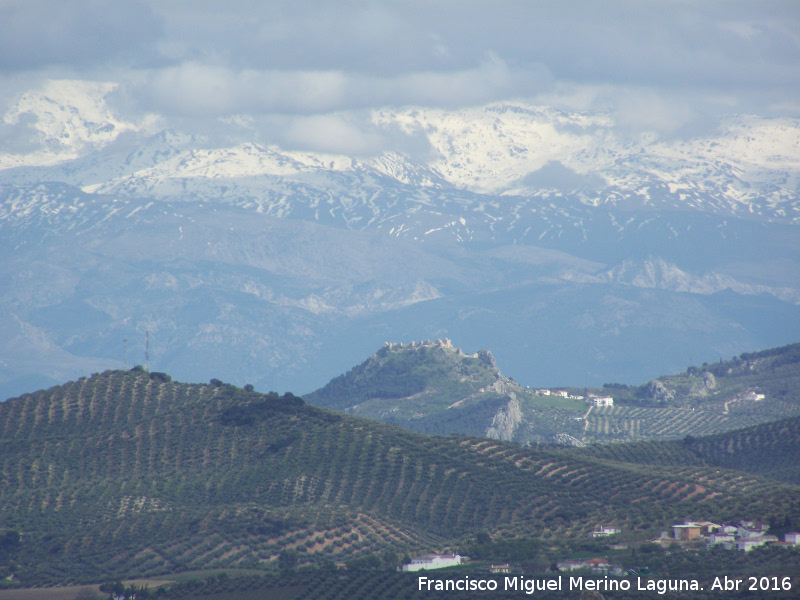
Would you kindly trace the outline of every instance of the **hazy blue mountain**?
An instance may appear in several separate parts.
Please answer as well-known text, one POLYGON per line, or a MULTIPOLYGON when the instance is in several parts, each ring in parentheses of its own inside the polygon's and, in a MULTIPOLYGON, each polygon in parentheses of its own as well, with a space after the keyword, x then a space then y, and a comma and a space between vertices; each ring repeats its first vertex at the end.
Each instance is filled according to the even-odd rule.
POLYGON ((521 105, 496 105, 458 112, 386 110, 375 116, 378 122, 418 121, 434 151, 425 160, 392 153, 368 159, 286 151, 270 145, 203 138, 169 130, 154 133, 109 118, 109 127, 82 118, 82 114, 110 114, 96 85, 78 100, 74 88, 45 102, 30 94, 16 112, 34 115, 42 137, 52 141, 46 153, 0 154, 0 329, 0 397, 95 371, 145 361, 145 332, 150 332, 150 366, 189 380, 205 380, 209 372, 236 383, 250 382, 262 389, 314 390, 386 342, 447 338, 467 352, 490 347, 509 375, 527 385, 582 385, 614 380, 634 383, 683 368, 700 357, 724 356, 795 342, 800 329, 800 237, 798 233, 798 171, 790 149, 800 127, 794 120, 734 117, 710 137, 634 144, 601 136, 604 119, 521 105), (72 137, 63 137, 63 114, 70 114, 72 137))

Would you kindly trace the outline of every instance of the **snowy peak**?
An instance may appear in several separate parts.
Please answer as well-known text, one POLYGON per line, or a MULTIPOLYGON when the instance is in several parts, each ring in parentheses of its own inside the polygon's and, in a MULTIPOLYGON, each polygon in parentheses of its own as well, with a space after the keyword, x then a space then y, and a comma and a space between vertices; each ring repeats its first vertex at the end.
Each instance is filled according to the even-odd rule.
MULTIPOLYGON (((63 181, 89 192, 144 194, 160 199, 224 202, 287 215, 286 199, 291 196, 301 203, 306 191, 293 193, 286 187, 311 186, 314 194, 346 198, 346 211, 356 204, 367 205, 391 187, 403 186, 423 195, 433 190, 445 192, 449 200, 469 194, 490 206, 500 195, 514 198, 501 204, 514 206, 514 214, 492 216, 510 225, 544 202, 562 203, 570 195, 585 205, 664 208, 740 216, 754 215, 782 222, 800 222, 800 119, 732 116, 724 120, 715 133, 686 140, 661 140, 653 136, 634 140, 621 137, 611 116, 601 113, 585 114, 510 102, 465 109, 387 108, 373 112, 369 126, 385 132, 387 141, 405 135, 418 141, 419 150, 409 155, 389 146, 369 158, 285 149, 275 144, 264 145, 241 141, 220 146, 194 136, 158 129, 159 118, 150 116, 135 124, 115 114, 109 101, 115 84, 77 81, 52 81, 40 90, 26 94, 4 117, 5 126, 38 140, 35 150, 0 153, 0 183, 31 183, 42 180, 63 181), (122 133, 136 133, 135 146, 123 144, 122 133), (12 167, 40 167, 34 171, 12 167)), ((387 216, 370 208, 368 222, 380 222, 387 216)))
POLYGON ((51 80, 46 83, 42 89, 24 94, 13 108, 5 114, 3 120, 6 125, 22 127, 30 135, 34 135, 41 146, 36 150, 25 154, 17 153, 0 153, 0 169, 22 166, 36 166, 51 165, 77 158, 89 152, 103 148, 126 132, 142 130, 155 124, 156 118, 151 115, 139 124, 124 121, 116 116, 106 102, 106 97, 118 87, 116 83, 66 80, 51 80))
POLYGON ((346 170, 352 168, 353 161, 347 157, 309 154, 305 153, 285 153, 274 147, 266 147, 250 143, 237 146, 217 149, 190 149, 171 153, 162 160, 155 156, 151 157, 152 166, 135 170, 120 177, 96 184, 83 185, 84 191, 110 193, 131 183, 148 181, 152 183, 147 189, 152 192, 158 184, 168 180, 199 179, 215 180, 260 177, 295 177, 304 173, 346 170))
POLYGON ((385 110, 378 112, 374 121, 385 126, 398 125, 407 132, 423 131, 438 157, 429 165, 453 185, 481 193, 501 193, 509 190, 511 185, 552 162, 556 161, 579 173, 598 170, 609 165, 609 161, 600 150, 606 142, 610 120, 602 115, 597 116, 569 114, 546 107, 537 107, 520 104, 493 104, 485 107, 450 111, 414 108, 399 110, 385 110), (595 159, 591 164, 580 158, 592 155, 595 159))

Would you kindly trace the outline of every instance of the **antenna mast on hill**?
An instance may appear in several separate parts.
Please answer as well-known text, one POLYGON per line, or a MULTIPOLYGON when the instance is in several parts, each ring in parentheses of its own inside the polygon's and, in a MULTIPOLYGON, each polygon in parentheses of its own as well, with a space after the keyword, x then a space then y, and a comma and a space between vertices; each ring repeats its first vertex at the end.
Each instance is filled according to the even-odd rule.
POLYGON ((146 362, 145 369, 148 373, 149 371, 149 331, 146 331, 146 336, 145 357, 145 364, 146 362))
POLYGON ((123 357, 124 369, 127 370, 127 338, 123 338, 123 357))

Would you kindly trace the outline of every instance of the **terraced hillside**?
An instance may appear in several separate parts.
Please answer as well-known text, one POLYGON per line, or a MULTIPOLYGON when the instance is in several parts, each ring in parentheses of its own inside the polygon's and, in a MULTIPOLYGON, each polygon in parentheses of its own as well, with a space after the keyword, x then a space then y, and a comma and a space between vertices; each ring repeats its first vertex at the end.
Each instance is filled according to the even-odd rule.
POLYGON ((592 408, 585 416, 586 427, 584 431, 584 440, 597 442, 610 441, 651 439, 676 439, 688 435, 699 436, 738 429, 769 421, 778 420, 786 416, 800 412, 800 404, 778 403, 762 406, 733 406, 723 403, 703 405, 699 408, 668 408, 629 406, 623 405, 611 407, 592 408))
POLYGON ((702 436, 736 430, 800 415, 800 343, 755 353, 745 353, 730 360, 696 367, 689 367, 684 373, 662 377, 640 386, 609 386, 602 391, 614 396, 615 406, 591 410, 586 416, 585 439, 589 441, 609 441, 651 439, 677 439, 687 435, 702 436))
POLYGON ((580 539, 600 523, 619 525, 629 536, 645 539, 676 518, 785 518, 794 514, 799 488, 732 471, 696 466, 664 468, 627 464, 565 450, 536 450, 489 439, 428 437, 371 421, 310 406, 292 395, 261 394, 214 381, 208 385, 178 383, 159 373, 112 371, 0 403, 0 528, 21 535, 18 544, 0 556, 0 569, 15 569, 16 581, 82 581, 228 567, 266 569, 277 567, 281 554, 293 550, 301 564, 379 555, 387 549, 400 554, 444 549, 482 530, 499 539, 520 536, 534 537, 555 546, 567 539, 580 539))
POLYGON ((713 435, 701 437, 688 436, 680 441, 656 442, 649 441, 624 444, 600 444, 581 449, 577 453, 614 461, 665 467, 692 465, 731 469, 792 484, 800 484, 800 416, 713 435))
POLYGON ((690 450, 707 463, 727 468, 731 468, 795 484, 800 484, 800 417, 788 419, 698 439, 689 444, 690 450))
POLYGON ((581 450, 584 454, 616 461, 665 466, 700 465, 733 469, 793 484, 800 484, 800 416, 714 435, 702 437, 687 436, 684 440, 677 442, 641 442, 625 444, 597 445, 581 450))

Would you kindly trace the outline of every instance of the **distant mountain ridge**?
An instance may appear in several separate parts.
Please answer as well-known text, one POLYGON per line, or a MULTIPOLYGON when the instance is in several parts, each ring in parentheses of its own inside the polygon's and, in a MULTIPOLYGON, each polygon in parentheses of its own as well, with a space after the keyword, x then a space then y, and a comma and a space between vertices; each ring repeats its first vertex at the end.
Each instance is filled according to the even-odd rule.
POLYGON ((683 368, 692 356, 724 356, 790 343, 800 323, 799 160, 800 121, 739 115, 724 118, 718 129, 691 139, 618 139, 609 115, 561 111, 517 102, 446 111, 414 107, 385 108, 372 114, 370 127, 397 146, 365 157, 282 147, 235 118, 222 123, 213 135, 172 129, 157 115, 125 117, 113 108, 114 85, 58 80, 27 93, 2 117, 22 143, 0 147, 0 325, 28 348, 22 361, 13 343, 0 344, 0 399, 126 363, 123 339, 141 363, 145 336, 150 331, 152 365, 186 380, 201 380, 212 367, 229 380, 266 389, 314 390, 387 340, 451 338, 462 348, 492 348, 507 373, 526 384, 637 382, 683 368))
MULTIPOLYGON (((220 191, 216 180, 243 181, 239 194, 248 198, 246 179, 261 176, 255 197, 263 197, 271 176, 303 178, 305 174, 330 172, 325 188, 333 189, 336 178, 349 173, 361 179, 382 175, 424 189, 451 188, 492 195, 535 195, 544 200, 560 197, 558 191, 583 189, 582 198, 589 205, 637 202, 641 205, 720 211, 731 215, 747 212, 795 222, 800 216, 796 193, 800 184, 800 120, 729 116, 715 133, 689 141, 641 140, 637 143, 616 138, 611 132, 612 120, 608 115, 571 113, 519 103, 494 104, 470 109, 447 111, 414 107, 377 110, 372 119, 379 130, 404 132, 406 136, 423 138, 432 151, 427 162, 392 152, 366 161, 335 154, 290 151, 251 142, 227 144, 174 132, 162 133, 152 147, 125 154, 124 134, 152 135, 157 126, 153 117, 134 122, 115 117, 106 100, 114 85, 72 81, 52 81, 44 90, 28 92, 4 117, 7 123, 16 123, 25 115, 34 120, 32 127, 43 137, 45 150, 27 155, 8 152, 0 156, 0 169, 37 165, 48 166, 80 158, 95 150, 118 156, 117 161, 92 160, 63 168, 55 179, 82 187, 86 191, 143 195, 168 199, 187 185, 208 185, 205 201, 220 191), (609 188, 605 193, 590 189, 609 188)), ((248 134, 245 126, 231 124, 231 136, 248 134)))

